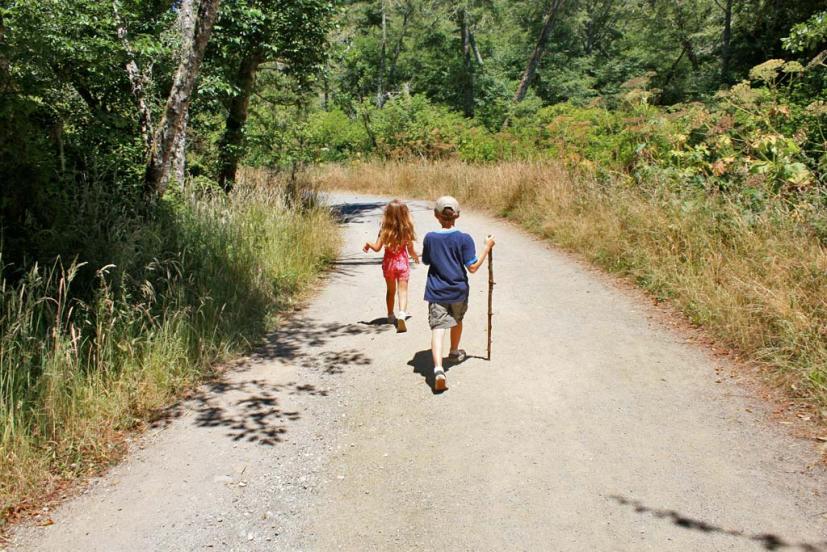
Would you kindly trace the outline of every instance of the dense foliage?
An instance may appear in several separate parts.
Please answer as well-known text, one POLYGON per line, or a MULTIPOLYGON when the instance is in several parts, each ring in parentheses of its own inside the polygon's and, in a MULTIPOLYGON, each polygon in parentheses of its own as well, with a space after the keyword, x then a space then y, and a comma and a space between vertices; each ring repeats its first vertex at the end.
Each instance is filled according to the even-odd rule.
POLYGON ((49 494, 63 477, 91 473, 113 457, 119 436, 209 374, 214 362, 243 350, 273 324, 273 316, 307 286, 332 253, 336 238, 329 212, 290 200, 284 183, 247 184, 225 196, 214 185, 223 174, 225 189, 231 189, 245 145, 246 109, 258 71, 307 85, 314 79, 326 55, 333 3, 321 0, 112 0, 12 0, 0 3, 0 428, 0 524, 29 498, 49 494))
POLYGON ((427 2, 412 0, 348 2, 340 16, 318 98, 287 94, 279 83, 263 87, 261 98, 254 98, 250 133, 256 137, 250 163, 288 167, 300 163, 361 158, 454 158, 474 162, 560 157, 573 167, 600 175, 628 175, 641 185, 659 182, 713 192, 737 192, 745 202, 759 204, 776 198, 817 200, 825 188, 827 103, 827 16, 820 2, 779 3, 767 0, 727 0, 645 1, 585 0, 562 2, 427 2), (549 5, 561 6, 527 98, 515 103, 514 92, 549 5))
MULTIPOLYGON (((146 196, 143 182, 149 157, 157 147, 144 124, 161 128, 177 69, 185 53, 186 25, 185 1, 192 7, 193 0, 121 0, 113 2, 45 0, 13 0, 0 6, 0 182, 0 215, 2 222, 3 262, 7 274, 21 274, 34 261, 49 263, 58 256, 69 259, 75 256, 98 267, 108 263, 107 253, 122 237, 116 227, 125 220, 145 215, 156 199, 146 196), (129 73, 131 63, 137 74, 129 73)), ((192 106, 188 113, 190 142, 196 141, 204 158, 217 158, 221 142, 225 165, 236 161, 243 146, 246 104, 253 91, 246 83, 260 67, 305 81, 313 78, 326 54, 326 34, 332 22, 332 2, 317 0, 281 0, 277 2, 258 2, 254 0, 223 0, 206 53, 194 96, 181 102, 192 106), (212 141, 201 139, 211 133, 219 137, 212 141)), ((218 162, 207 166, 209 178, 218 179, 218 162)), ((192 163, 194 171, 203 171, 204 163, 192 163)))
MULTIPOLYGON (((781 2, 774 0, 570 0, 563 3, 554 25, 532 89, 534 96, 546 104, 568 101, 582 103, 598 97, 615 98, 621 93, 624 82, 651 73, 654 103, 666 104, 708 97, 724 86, 746 79, 751 68, 769 59, 787 56, 786 46, 795 45, 802 58, 810 59, 824 47, 822 1, 781 2)), ((348 113, 363 99, 375 99, 379 91, 390 97, 405 89, 460 111, 465 110, 466 88, 473 88, 471 111, 490 128, 500 127, 539 31, 546 10, 554 2, 488 0, 452 2, 410 0, 348 1, 336 42, 329 76, 332 102, 348 113), (464 63, 463 27, 469 29, 472 64, 464 63)))

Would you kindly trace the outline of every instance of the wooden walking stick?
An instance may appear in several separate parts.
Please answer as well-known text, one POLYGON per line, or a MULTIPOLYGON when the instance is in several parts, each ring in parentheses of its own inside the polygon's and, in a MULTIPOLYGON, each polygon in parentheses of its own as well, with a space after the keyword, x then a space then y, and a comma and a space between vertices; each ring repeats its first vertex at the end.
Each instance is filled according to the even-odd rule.
POLYGON ((493 248, 489 251, 488 264, 488 317, 487 340, 487 360, 491 361, 492 332, 492 323, 493 311, 492 307, 493 291, 493 287, 495 284, 493 274, 493 248))

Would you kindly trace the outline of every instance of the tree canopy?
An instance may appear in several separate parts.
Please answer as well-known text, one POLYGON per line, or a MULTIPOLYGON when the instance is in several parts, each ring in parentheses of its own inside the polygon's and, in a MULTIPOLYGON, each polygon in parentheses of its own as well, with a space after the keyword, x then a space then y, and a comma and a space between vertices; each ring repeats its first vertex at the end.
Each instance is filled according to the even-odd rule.
POLYGON ((666 106, 694 101, 712 102, 720 91, 752 78, 751 68, 771 59, 793 60, 808 71, 798 73, 785 64, 781 78, 802 107, 824 100, 825 72, 808 69, 825 65, 827 24, 823 0, 533 0, 274 0, 72 0, 10 0, 0 7, 0 166, 4 264, 68 254, 87 255, 89 222, 79 222, 76 201, 93 188, 108 195, 106 214, 95 213, 95 226, 105 236, 107 221, 142 212, 173 183, 193 179, 231 189, 241 162, 293 169, 300 163, 319 159, 318 148, 331 152, 392 151, 408 119, 425 129, 405 149, 430 148, 465 124, 456 115, 494 132, 530 113, 554 104, 620 106, 631 90, 644 88, 647 104, 666 106), (437 107, 429 116, 408 109, 424 100, 437 107))

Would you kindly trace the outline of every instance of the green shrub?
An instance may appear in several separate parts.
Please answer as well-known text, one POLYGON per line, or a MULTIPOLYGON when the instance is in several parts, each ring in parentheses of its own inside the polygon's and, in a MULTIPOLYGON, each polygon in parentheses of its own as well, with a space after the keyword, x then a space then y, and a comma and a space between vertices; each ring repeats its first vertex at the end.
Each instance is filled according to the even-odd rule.
POLYGON ((323 162, 340 161, 369 150, 370 144, 367 132, 363 124, 355 118, 348 117, 345 113, 338 109, 334 109, 330 111, 320 111, 312 113, 309 117, 306 130, 309 144, 314 148, 314 159, 323 162))
MULTIPOLYGON (((771 60, 754 68, 750 74, 755 84, 743 81, 704 103, 696 102, 663 108, 651 104, 657 92, 648 89, 649 75, 627 82, 613 109, 607 109, 599 98, 584 106, 568 102, 541 108, 536 98, 481 114, 479 119, 468 119, 446 107, 432 104, 424 96, 403 94, 390 99, 381 109, 369 102, 362 103, 353 119, 337 111, 311 117, 314 148, 327 153, 316 157, 326 160, 371 155, 386 159, 434 159, 455 158, 474 163, 521 160, 560 159, 567 167, 606 179, 621 176, 648 190, 667 184, 676 191, 726 193, 747 210, 761 210, 769 201, 780 200, 824 205, 827 176, 827 93, 819 85, 827 73, 821 65, 805 68, 797 62, 771 60), (507 127, 492 126, 508 120, 507 127)), ((820 228, 817 216, 812 229, 820 228)))

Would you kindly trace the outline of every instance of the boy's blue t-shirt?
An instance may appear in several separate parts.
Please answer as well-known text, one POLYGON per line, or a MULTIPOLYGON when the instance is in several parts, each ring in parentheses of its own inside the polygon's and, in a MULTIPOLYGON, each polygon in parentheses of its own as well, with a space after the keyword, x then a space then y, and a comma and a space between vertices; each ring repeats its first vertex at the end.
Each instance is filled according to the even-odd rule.
POLYGON ((425 295, 425 300, 429 302, 442 303, 459 303, 468 300, 469 288, 466 267, 476 262, 475 244, 471 236, 453 228, 430 232, 426 235, 423 241, 422 262, 429 266, 425 295))

